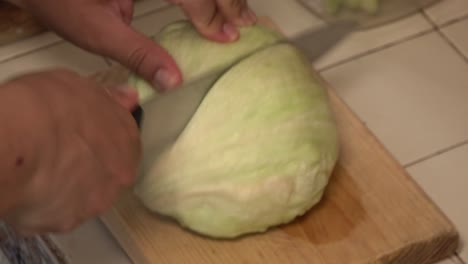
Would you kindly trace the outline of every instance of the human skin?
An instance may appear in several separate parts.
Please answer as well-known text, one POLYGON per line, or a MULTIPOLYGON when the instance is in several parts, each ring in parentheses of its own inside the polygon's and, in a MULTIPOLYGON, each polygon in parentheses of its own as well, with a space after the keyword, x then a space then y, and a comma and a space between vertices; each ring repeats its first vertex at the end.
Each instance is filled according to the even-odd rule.
MULTIPOLYGON (((0 84, 0 137, 4 143, 0 145, 0 218, 14 228, 19 234, 28 235, 70 231, 85 221, 100 214, 111 206, 120 192, 133 184, 141 157, 141 149, 138 129, 130 113, 137 104, 138 95, 129 87, 100 87, 92 81, 66 69, 47 69, 20 76, 0 84)), ((47 26, 65 39, 88 51, 114 59, 163 90, 174 89, 183 82, 183 77, 173 59, 163 48, 130 27, 133 11, 132 0, 9 0, 28 10, 47 26)), ((255 24, 255 14, 249 9, 245 0, 171 0, 173 4, 179 5, 201 34, 214 41, 221 42, 235 41, 239 37, 237 27, 255 24)))

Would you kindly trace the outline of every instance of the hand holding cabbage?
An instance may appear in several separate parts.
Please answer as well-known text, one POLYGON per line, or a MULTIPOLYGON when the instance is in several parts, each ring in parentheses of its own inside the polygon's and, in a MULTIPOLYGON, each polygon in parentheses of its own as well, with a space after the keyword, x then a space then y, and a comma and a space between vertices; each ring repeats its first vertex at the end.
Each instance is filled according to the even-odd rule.
MULTIPOLYGON (((110 97, 93 82, 64 70, 56 71, 47 70, 29 75, 19 76, 14 80, 0 85, 0 134, 4 142, 0 148, 0 219, 9 223, 21 233, 28 234, 68 231, 109 207, 120 190, 133 182, 139 162, 139 134, 130 113, 136 102, 136 95, 110 93, 110 97)), ((183 80, 179 68, 167 51, 143 35, 132 29, 130 25, 133 13, 133 0, 8 0, 27 9, 58 34, 82 48, 113 59, 143 76, 146 80, 166 89, 176 86, 183 80)), ((237 29, 232 25, 250 25, 256 20, 245 1, 225 0, 172 1, 180 5, 206 37, 221 42, 228 42, 238 38, 237 29)))
MULTIPOLYGON (((177 65, 167 51, 143 35, 132 28, 130 24, 133 16, 133 0, 22 0, 24 6, 57 33, 66 39, 87 50, 113 59, 137 73, 155 86, 171 89, 178 86, 183 80, 177 65)), ((193 22, 197 28, 206 38, 219 42, 231 42, 238 38, 237 26, 252 25, 255 21, 255 15, 248 7, 246 0, 170 0, 170 2, 179 5, 193 22)))

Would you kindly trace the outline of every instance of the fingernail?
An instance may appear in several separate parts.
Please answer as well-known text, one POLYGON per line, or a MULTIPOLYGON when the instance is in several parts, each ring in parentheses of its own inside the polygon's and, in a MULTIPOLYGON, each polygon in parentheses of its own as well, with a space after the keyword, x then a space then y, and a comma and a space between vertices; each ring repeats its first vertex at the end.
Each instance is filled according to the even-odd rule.
POLYGON ((234 40, 238 38, 238 32, 235 26, 227 23, 223 25, 223 32, 228 36, 230 40, 234 40))
POLYGON ((178 85, 178 80, 176 75, 170 73, 167 69, 161 68, 156 73, 153 81, 153 85, 158 88, 162 90, 166 90, 171 89, 178 85))

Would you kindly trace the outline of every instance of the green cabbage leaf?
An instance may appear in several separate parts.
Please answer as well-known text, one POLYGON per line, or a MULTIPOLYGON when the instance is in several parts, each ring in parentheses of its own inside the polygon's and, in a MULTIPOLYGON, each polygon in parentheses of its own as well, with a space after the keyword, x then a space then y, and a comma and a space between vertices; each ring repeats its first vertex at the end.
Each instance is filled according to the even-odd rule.
MULTIPOLYGON (((214 43, 200 36, 189 22, 182 21, 166 26, 157 37, 158 42, 173 56, 182 70, 185 80, 190 80, 219 67, 228 65, 228 69, 210 83, 212 87, 183 132, 172 146, 156 157, 144 156, 149 163, 141 173, 135 186, 135 193, 148 209, 174 219, 182 226, 203 235, 218 238, 233 238, 252 233, 264 232, 275 226, 288 223, 306 212, 321 200, 338 157, 338 133, 326 90, 311 72, 310 63, 301 51, 287 43, 275 43, 282 38, 278 33, 259 25, 241 28, 241 37, 237 42, 229 44, 214 43), (266 48, 256 51, 260 47, 266 48)), ((149 85, 134 74, 129 81, 144 93, 141 100, 154 93, 149 85)), ((152 114, 145 112, 146 118, 150 120, 152 114)))

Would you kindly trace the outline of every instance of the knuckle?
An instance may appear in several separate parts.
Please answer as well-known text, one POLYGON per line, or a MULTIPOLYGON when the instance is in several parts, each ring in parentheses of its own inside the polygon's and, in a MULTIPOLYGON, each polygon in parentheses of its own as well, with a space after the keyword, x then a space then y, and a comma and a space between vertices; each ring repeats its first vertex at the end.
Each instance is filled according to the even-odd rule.
POLYGON ((246 4, 246 1, 244 0, 231 0, 230 3, 231 7, 236 10, 240 10, 243 9, 246 4))
POLYGON ((149 53, 149 52, 148 48, 143 47, 140 47, 136 48, 128 55, 127 60, 127 64, 130 69, 135 72, 139 72, 140 69, 147 57, 149 53))

